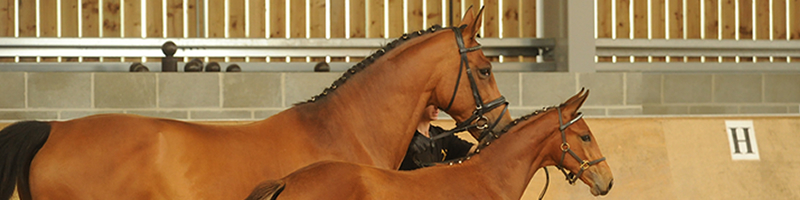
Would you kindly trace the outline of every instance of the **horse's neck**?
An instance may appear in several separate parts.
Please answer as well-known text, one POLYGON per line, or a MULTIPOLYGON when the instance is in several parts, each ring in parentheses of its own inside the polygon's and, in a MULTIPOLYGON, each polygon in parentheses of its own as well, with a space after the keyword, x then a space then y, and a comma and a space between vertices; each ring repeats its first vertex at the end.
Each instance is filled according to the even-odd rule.
POLYGON ((475 156, 477 169, 484 173, 484 177, 487 185, 495 185, 500 191, 496 192, 512 199, 519 199, 536 171, 546 165, 551 164, 547 161, 553 160, 546 154, 542 154, 549 148, 546 143, 551 139, 550 127, 544 119, 539 119, 540 121, 529 122, 534 124, 521 124, 517 126, 526 126, 516 131, 505 134, 475 156))
MULTIPOLYGON (((322 118, 325 122, 322 129, 339 141, 329 141, 339 143, 343 145, 352 145, 352 149, 345 148, 341 151, 351 151, 362 148, 365 152, 341 152, 346 154, 353 153, 366 153, 371 160, 367 161, 359 160, 350 160, 358 163, 374 165, 378 167, 392 169, 398 167, 410 142, 424 108, 433 90, 431 82, 438 81, 434 76, 435 63, 421 63, 423 59, 404 59, 414 55, 395 55, 401 53, 408 53, 407 48, 402 46, 389 52, 361 71, 351 77, 335 91, 311 104, 315 109, 305 109, 308 115, 314 115, 322 118)), ((410 52, 422 55, 437 55, 418 45, 413 43, 406 46, 415 47, 419 52, 410 52)))

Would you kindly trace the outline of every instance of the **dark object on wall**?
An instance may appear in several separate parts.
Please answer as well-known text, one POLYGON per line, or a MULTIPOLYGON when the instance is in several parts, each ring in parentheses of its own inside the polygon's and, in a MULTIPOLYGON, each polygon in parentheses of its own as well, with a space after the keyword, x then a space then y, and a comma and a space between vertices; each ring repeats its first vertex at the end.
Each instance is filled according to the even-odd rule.
POLYGON ((141 63, 139 62, 136 62, 132 63, 129 69, 130 72, 149 72, 149 69, 141 63))
POLYGON ((193 59, 193 60, 185 64, 184 68, 184 72, 201 72, 203 69, 202 61, 201 63, 199 60, 197 61, 193 59))
POLYGON ((330 72, 330 67, 328 63, 324 61, 317 63, 314 68, 314 72, 330 72))
POLYGON ((220 65, 216 62, 210 62, 206 65, 205 70, 207 72, 220 72, 221 70, 221 69, 220 65))
POLYGON ((230 65, 226 68, 226 72, 240 72, 242 71, 240 67, 236 64, 232 64, 230 65))
POLYGON ((162 64, 162 72, 177 72, 177 59, 173 57, 177 50, 177 48, 176 44, 171 41, 166 41, 162 46, 162 51, 165 55, 165 57, 161 60, 162 64))

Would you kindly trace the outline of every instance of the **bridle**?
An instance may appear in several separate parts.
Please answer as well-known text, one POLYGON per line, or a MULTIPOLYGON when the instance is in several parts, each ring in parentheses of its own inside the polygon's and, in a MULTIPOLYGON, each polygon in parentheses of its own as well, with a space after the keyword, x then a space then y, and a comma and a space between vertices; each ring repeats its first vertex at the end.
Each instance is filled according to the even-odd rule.
POLYGON ((456 42, 458 46, 461 58, 458 75, 452 97, 446 108, 441 109, 444 111, 448 111, 453 104, 457 94, 463 70, 466 69, 466 72, 475 102, 476 108, 472 115, 467 119, 456 125, 456 127, 441 134, 431 137, 431 142, 471 128, 475 128, 482 130, 479 141, 489 135, 497 137, 497 135, 492 131, 506 113, 508 108, 508 103, 503 96, 484 104, 482 99, 479 93, 475 79, 470 69, 469 62, 467 58, 467 53, 481 49, 481 45, 467 48, 464 42, 461 30, 467 26, 463 25, 459 27, 449 27, 455 34, 456 42), (489 123, 488 118, 483 115, 490 111, 501 106, 501 105, 505 106, 503 110, 494 123, 489 123))
POLYGON ((567 180, 570 184, 574 184, 579 178, 585 170, 591 166, 603 161, 607 159, 604 157, 591 161, 584 160, 580 158, 577 154, 572 151, 569 144, 566 140, 566 136, 564 131, 571 125, 579 120, 583 117, 583 113, 578 113, 578 116, 571 120, 565 124, 563 123, 562 116, 561 108, 559 106, 557 109, 559 117, 559 129, 561 133, 562 139, 562 143, 560 147, 562 151, 561 161, 555 166, 565 175, 567 180), (567 173, 563 164, 567 153, 568 153, 580 163, 580 171, 576 174, 572 172, 567 173))

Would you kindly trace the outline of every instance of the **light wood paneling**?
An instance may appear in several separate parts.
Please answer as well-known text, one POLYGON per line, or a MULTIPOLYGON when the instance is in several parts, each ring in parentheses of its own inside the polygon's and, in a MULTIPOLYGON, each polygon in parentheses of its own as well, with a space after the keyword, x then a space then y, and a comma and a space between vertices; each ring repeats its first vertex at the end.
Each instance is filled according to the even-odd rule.
POLYGON ((386 17, 383 11, 385 6, 383 1, 369 1, 368 8, 369 12, 366 27, 367 31, 366 37, 371 38, 382 38, 385 36, 384 27, 384 18, 386 17))
POLYGON ((348 37, 355 38, 362 38, 366 37, 366 0, 350 0, 350 6, 350 36, 348 37))
POLYGON ((244 0, 229 0, 229 9, 228 7, 229 19, 228 25, 229 33, 229 38, 245 38, 245 4, 244 0))
POLYGON ((415 1, 411 0, 413 1, 407 1, 407 8, 408 12, 406 13, 408 21, 407 24, 408 29, 402 32, 404 33, 413 31, 417 31, 425 28, 423 22, 423 8, 422 1, 415 1))
POLYGON ((404 28, 404 22, 403 15, 404 15, 402 7, 403 7, 403 0, 389 0, 388 4, 389 12, 388 16, 389 22, 388 27, 389 25, 388 36, 390 38, 396 38, 400 36, 405 33, 404 28))
POLYGON ((183 0, 167 0, 167 37, 183 37, 183 0))
POLYGON ((450 1, 448 0, 428 0, 426 6, 427 9, 425 14, 424 15, 427 21, 424 27, 430 27, 436 24, 438 24, 442 26, 446 26, 446 24, 442 24, 442 19, 443 15, 442 10, 442 1, 450 1))

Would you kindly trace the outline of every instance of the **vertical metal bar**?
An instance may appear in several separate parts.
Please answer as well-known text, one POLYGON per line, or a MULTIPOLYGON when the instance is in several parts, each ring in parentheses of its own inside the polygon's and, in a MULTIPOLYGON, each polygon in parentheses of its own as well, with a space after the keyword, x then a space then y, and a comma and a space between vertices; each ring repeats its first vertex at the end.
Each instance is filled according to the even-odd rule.
MULTIPOLYGON (((350 38, 350 33, 351 35, 350 28, 351 24, 350 19, 351 21, 350 14, 350 0, 345 0, 345 38, 348 39, 350 38)), ((349 56, 344 59, 349 60, 349 56)))
MULTIPOLYGON (((284 4, 285 6, 284 14, 285 14, 285 38, 290 38, 291 31, 291 25, 290 27, 291 21, 290 11, 291 7, 291 0, 285 0, 284 4)), ((285 56, 285 62, 288 63, 289 63, 291 59, 290 58, 289 56, 285 56)))
MULTIPOLYGON (((208 1, 210 0, 202 0, 204 1, 203 6, 204 12, 203 10, 204 15, 203 18, 204 18, 203 22, 204 34, 204 38, 208 38, 209 36, 209 26, 208 28, 209 22, 209 14, 208 1)), ((206 56, 206 62, 208 60, 206 56)))
MULTIPOLYGON (((330 0, 325 0, 325 37, 326 39, 330 39, 331 35, 331 9, 330 0)), ((330 62, 329 60, 326 62, 330 62)))
MULTIPOLYGON (((448 18, 444 16, 447 14, 452 22, 452 14, 451 16, 452 10, 452 0, 441 0, 441 6, 442 18, 441 25, 444 26, 448 26, 448 25, 448 21, 447 23, 448 18), (450 2, 450 8, 449 6, 450 11, 448 13, 448 9, 447 2, 450 2)), ((452 26, 452 24, 449 25, 450 26, 452 26)))
MULTIPOLYGON (((229 29, 230 23, 230 9, 229 0, 225 0, 223 1, 224 7, 224 30, 224 38, 229 38, 230 36, 230 27, 229 29)), ((225 56, 224 59, 225 62, 230 62, 230 58, 229 56, 225 56)))
POLYGON ((168 4, 167 0, 162 0, 161 4, 162 8, 162 36, 163 38, 167 38, 168 36, 168 25, 167 5, 168 4))
MULTIPOLYGON (((475 19, 477 20, 481 20, 482 22, 483 25, 484 23, 484 26, 481 26, 480 34, 481 36, 485 36, 485 35, 484 31, 486 26, 485 27, 485 20, 482 20, 485 18, 481 18, 479 19, 475 19)), ((477 9, 483 8, 484 6, 485 0, 480 0, 480 7, 477 9)))
MULTIPOLYGON (((264 21, 265 33, 265 38, 271 38, 271 12, 271 0, 264 0, 265 2, 265 11, 264 15, 265 17, 264 21)), ((267 61, 269 61, 269 57, 267 57, 267 61)))
MULTIPOLYGON (((142 38, 146 38, 147 36, 147 29, 146 31, 147 25, 147 20, 146 22, 147 16, 147 12, 146 8, 147 5, 146 0, 140 0, 140 6, 141 4, 140 11, 140 17, 141 23, 140 21, 141 27, 140 25, 141 36, 142 38)), ((147 57, 143 56, 142 55, 141 60, 142 63, 147 62, 147 57)))
MULTIPOLYGON (((56 27, 57 25, 56 36, 57 38, 61 38, 62 34, 62 30, 61 29, 62 25, 61 6, 61 1, 63 0, 56 0, 56 14, 57 22, 56 27)), ((60 56, 57 57, 57 62, 62 62, 62 57, 60 56)))
MULTIPOLYGON (((121 0, 120 3, 119 7, 120 15, 120 21, 119 25, 120 29, 120 38, 124 38, 125 36, 125 4, 123 0, 121 0)), ((124 55, 123 57, 120 57, 120 62, 126 62, 124 55)))
MULTIPOLYGON (((647 0, 647 36, 648 40, 652 40, 652 30, 653 26, 652 15, 652 0, 647 0)), ((652 56, 647 56, 648 61, 646 62, 651 63, 652 63, 652 56)), ((667 27, 668 27, 668 24, 665 22, 663 25, 667 27)), ((668 4, 665 4, 664 7, 668 7, 668 4)), ((665 31, 666 33, 666 28, 665 31)))
MULTIPOLYGON (((403 3, 403 9, 402 7, 403 14, 402 12, 403 20, 403 33, 407 33, 408 31, 408 4, 407 0, 403 0, 402 5, 403 3)), ((388 33, 387 34, 388 36, 388 33)))
MULTIPOLYGON (((82 8, 83 10, 82 0, 77 0, 78 2, 78 11, 77 9, 78 14, 77 19, 78 17, 78 38, 81 38, 82 36, 82 8)), ((78 57, 78 62, 83 62, 83 57, 81 56, 78 57)))
POLYGON ((428 11, 427 6, 427 0, 422 0, 422 29, 425 29, 427 25, 427 15, 428 11))
MULTIPOLYGON (((498 6, 497 10, 498 16, 497 23, 498 21, 498 29, 499 27, 498 34, 498 38, 502 39, 504 36, 503 25, 504 27, 503 18, 504 20, 503 7, 504 7, 503 2, 505 1, 501 0, 498 0, 498 6)), ((498 62, 503 63, 504 61, 504 57, 503 55, 499 55, 498 58, 498 62)))
MULTIPOLYGON (((598 8, 597 4, 599 4, 595 1, 593 5, 594 5, 594 39, 597 39, 598 37, 598 8)), ((519 18, 523 18, 525 17, 521 17, 519 18)), ((594 62, 597 62, 597 58, 596 61, 594 62)), ((521 21, 523 20, 518 20, 521 21)), ((521 27, 520 29, 522 29, 521 27)), ((596 55, 595 57, 597 57, 596 55)))
MULTIPOLYGON (((310 38, 311 31, 310 30, 310 0, 305 0, 305 38, 310 38)), ((307 63, 311 61, 310 56, 306 56, 305 58, 307 63)))
MULTIPOLYGON (((544 36, 544 24, 543 20, 544 16, 543 7, 543 0, 535 0, 536 8, 536 37, 539 38, 543 38, 544 36)), ((536 62, 543 62, 543 57, 542 55, 538 55, 537 57, 536 55, 536 62)), ((612 10, 613 8, 615 6, 612 6, 612 10)), ((612 4, 614 1, 612 0, 612 4)))
MULTIPOLYGON (((19 37, 19 22, 20 24, 19 1, 21 0, 14 0, 14 17, 15 15, 14 24, 14 37, 17 38, 19 37)), ((17 59, 18 61, 18 58, 17 59)))
POLYGON ((389 32, 389 0, 384 0, 384 11, 383 9, 384 16, 383 21, 384 19, 384 38, 387 38, 388 40, 389 32))
MULTIPOLYGON (((189 33, 188 26, 188 17, 189 19, 188 12, 188 0, 183 0, 182 3, 182 11, 183 28, 182 26, 183 32, 183 38, 188 38, 189 33)), ((184 60, 188 59, 184 57, 184 60)))
MULTIPOLYGON (((244 0, 244 5, 245 15, 244 13, 245 19, 245 37, 248 38, 250 37, 250 5, 249 0, 244 0)), ((249 58, 248 56, 246 59, 249 58)))
MULTIPOLYGON (((98 0, 98 28, 98 37, 103 37, 103 27, 104 29, 103 20, 104 13, 103 4, 103 0, 98 0)), ((100 57, 102 63, 102 56, 101 58, 100 57)))
MULTIPOLYGON (((35 3, 35 21, 36 30, 35 37, 37 38, 41 37, 41 28, 40 30, 41 24, 41 14, 40 9, 41 5, 40 0, 36 0, 35 3)), ((39 56, 36 57, 36 61, 37 63, 41 62, 41 57, 39 56)))

